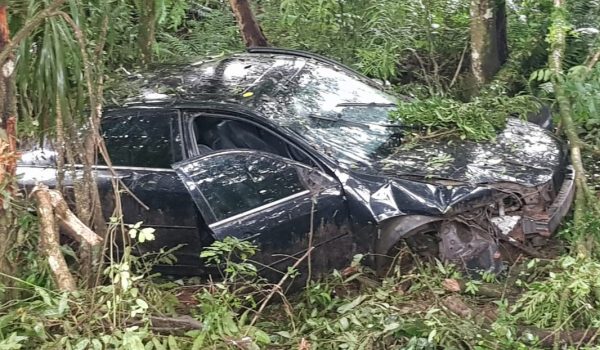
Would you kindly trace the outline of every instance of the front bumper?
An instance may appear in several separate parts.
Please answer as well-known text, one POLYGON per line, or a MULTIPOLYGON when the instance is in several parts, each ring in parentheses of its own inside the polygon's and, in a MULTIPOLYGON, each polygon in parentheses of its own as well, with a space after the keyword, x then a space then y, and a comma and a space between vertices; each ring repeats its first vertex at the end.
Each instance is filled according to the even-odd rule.
POLYGON ((535 214, 537 215, 524 216, 521 223, 522 227, 522 231, 525 235, 532 234, 539 234, 543 236, 549 236, 556 231, 562 221, 569 211, 573 202, 575 194, 575 174, 573 168, 569 165, 560 189, 554 200, 545 213, 535 214))
POLYGON ((480 222, 464 220, 447 220, 442 223, 439 230, 440 236, 440 249, 441 257, 445 260, 459 263, 469 270, 483 270, 497 273, 503 269, 503 262, 507 257, 500 253, 500 241, 507 241, 519 248, 534 255, 539 254, 526 242, 535 237, 548 237, 557 230, 561 222, 569 212, 574 199, 575 191, 574 173, 572 168, 568 167, 561 187, 551 203, 542 206, 538 201, 517 211, 507 213, 492 217, 490 220, 495 229, 490 231, 480 222), (496 238, 490 232, 495 232, 496 238))

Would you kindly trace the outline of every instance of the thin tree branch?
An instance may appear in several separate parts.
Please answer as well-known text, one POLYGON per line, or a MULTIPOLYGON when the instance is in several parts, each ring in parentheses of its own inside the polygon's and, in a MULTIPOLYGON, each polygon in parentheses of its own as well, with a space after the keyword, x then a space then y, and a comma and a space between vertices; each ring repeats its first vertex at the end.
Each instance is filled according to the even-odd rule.
MULTIPOLYGON (((285 282, 290 275, 288 271, 281 279, 278 284, 273 287, 270 292, 267 296, 263 301, 257 312, 253 318, 250 323, 251 328, 258 320, 260 316, 269 302, 276 292, 280 290, 285 282)), ((300 263, 310 256, 312 251, 315 247, 309 247, 305 254, 301 257, 293 264, 291 268, 294 269, 298 267, 300 263)))
POLYGON ((597 50, 587 61, 587 65, 586 63, 587 68, 591 70, 596 64, 600 59, 600 50, 597 50))
POLYGON ((463 63, 468 47, 468 44, 466 44, 461 55, 457 68, 453 77, 450 83, 449 88, 451 88, 455 83, 460 73, 463 63))

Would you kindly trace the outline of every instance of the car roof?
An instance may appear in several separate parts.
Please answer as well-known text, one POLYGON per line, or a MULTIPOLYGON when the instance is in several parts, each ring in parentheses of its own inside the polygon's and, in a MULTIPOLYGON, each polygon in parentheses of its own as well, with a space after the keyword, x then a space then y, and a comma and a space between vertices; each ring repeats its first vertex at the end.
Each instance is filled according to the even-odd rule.
POLYGON ((301 51, 270 48, 255 48, 243 53, 234 54, 224 57, 209 59, 189 64, 163 64, 145 72, 133 73, 120 69, 121 77, 105 89, 108 109, 120 106, 137 106, 185 104, 194 103, 218 103, 241 104, 250 109, 256 109, 281 89, 285 82, 293 78, 307 61, 313 64, 324 65, 348 72, 358 79, 375 86, 373 82, 363 77, 348 67, 324 57, 301 51))

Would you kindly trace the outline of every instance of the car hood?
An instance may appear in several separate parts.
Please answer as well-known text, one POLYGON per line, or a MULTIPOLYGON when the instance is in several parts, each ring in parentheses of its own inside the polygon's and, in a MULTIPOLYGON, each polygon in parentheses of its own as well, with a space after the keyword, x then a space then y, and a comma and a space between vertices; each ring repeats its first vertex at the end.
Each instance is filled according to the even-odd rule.
POLYGON ((471 184, 485 184, 503 182, 509 182, 527 186, 536 186, 546 183, 552 179, 555 173, 566 165, 566 157, 563 143, 551 133, 529 122, 511 118, 504 129, 495 140, 484 142, 475 142, 460 140, 442 140, 420 141, 414 145, 400 147, 387 155, 383 155, 367 169, 361 169, 372 175, 379 174, 393 177, 418 178, 432 182, 447 180, 471 184))

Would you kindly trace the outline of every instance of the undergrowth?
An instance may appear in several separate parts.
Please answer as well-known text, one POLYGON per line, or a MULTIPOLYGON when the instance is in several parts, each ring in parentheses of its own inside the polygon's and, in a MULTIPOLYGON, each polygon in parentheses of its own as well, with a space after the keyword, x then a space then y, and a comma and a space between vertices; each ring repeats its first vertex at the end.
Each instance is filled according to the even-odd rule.
MULTIPOLYGON (((209 247, 200 256, 220 273, 207 281, 159 279, 151 270, 152 264, 172 262, 172 255, 167 251, 143 263, 127 249, 124 258, 110 265, 104 272, 105 283, 98 288, 70 293, 60 293, 49 286, 38 286, 35 281, 18 280, 20 297, 0 304, 0 349, 263 349, 382 349, 386 348, 419 350, 448 349, 538 349, 541 334, 530 329, 568 330, 595 329, 600 324, 599 303, 600 297, 600 264, 595 258, 567 254, 556 260, 521 260, 499 276, 485 275, 479 280, 471 280, 454 266, 437 262, 425 264, 414 257, 410 266, 394 266, 384 278, 377 278, 371 270, 360 263, 362 257, 358 255, 350 267, 308 284, 303 290, 289 295, 259 275, 251 259, 257 248, 248 242, 228 238, 209 247), (182 313, 201 323, 201 329, 167 334, 152 327, 152 316, 181 317, 182 313), (273 289, 276 295, 263 311, 260 307, 273 289), (566 289, 571 296, 562 307, 558 301, 566 289), (491 288, 499 293, 493 295, 485 294, 491 288)), ((135 240, 152 240, 152 231, 140 229, 138 224, 129 232, 135 240)), ((582 233, 568 228, 562 236, 575 239, 582 233)), ((597 221, 591 222, 587 229, 598 231, 597 221)), ((298 272, 290 270, 290 276, 297 276, 298 272)))

